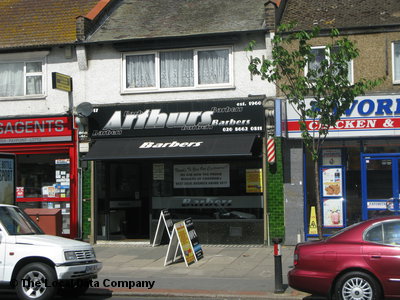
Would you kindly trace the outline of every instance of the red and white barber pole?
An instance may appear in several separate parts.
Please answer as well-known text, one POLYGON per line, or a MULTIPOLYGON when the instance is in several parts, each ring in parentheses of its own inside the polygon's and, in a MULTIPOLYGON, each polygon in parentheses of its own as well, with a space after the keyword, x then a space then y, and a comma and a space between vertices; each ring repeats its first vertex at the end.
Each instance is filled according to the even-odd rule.
POLYGON ((267 139, 267 160, 269 164, 274 164, 276 160, 275 142, 274 138, 271 136, 270 135, 267 139))

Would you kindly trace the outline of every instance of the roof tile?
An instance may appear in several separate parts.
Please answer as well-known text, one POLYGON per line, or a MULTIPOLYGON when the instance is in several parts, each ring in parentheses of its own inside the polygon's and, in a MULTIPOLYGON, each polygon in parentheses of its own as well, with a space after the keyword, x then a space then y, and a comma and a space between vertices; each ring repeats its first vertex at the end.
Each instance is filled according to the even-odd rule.
POLYGON ((99 0, 22 0, 0 0, 0 7, 1 14, 0 23, 0 49, 24 47, 41 46, 73 43, 76 39, 76 17, 87 14, 99 1, 99 0))

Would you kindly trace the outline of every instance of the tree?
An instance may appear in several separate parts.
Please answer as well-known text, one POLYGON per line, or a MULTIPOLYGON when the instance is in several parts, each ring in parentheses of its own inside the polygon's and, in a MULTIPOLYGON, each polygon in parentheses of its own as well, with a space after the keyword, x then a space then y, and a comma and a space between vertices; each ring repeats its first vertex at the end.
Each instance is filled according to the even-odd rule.
MULTIPOLYGON (((308 31, 295 31, 295 24, 282 24, 278 29, 272 40, 272 59, 262 59, 255 57, 250 59, 249 70, 253 75, 261 76, 262 79, 275 84, 299 116, 299 123, 304 144, 309 152, 314 163, 315 181, 315 191, 317 206, 317 221, 318 235, 322 240, 322 212, 319 189, 318 162, 322 145, 331 129, 351 105, 355 98, 380 84, 383 79, 370 80, 366 79, 361 79, 353 83, 349 82, 349 62, 359 56, 359 52, 354 43, 346 37, 340 37, 338 29, 332 29, 329 36, 329 40, 324 49, 324 56, 319 58, 316 65, 316 55, 312 48, 312 41, 321 36, 321 29, 317 26, 308 31), (307 127, 307 119, 320 124, 316 130, 307 127)), ((256 45, 253 40, 245 50, 252 51, 256 45)))

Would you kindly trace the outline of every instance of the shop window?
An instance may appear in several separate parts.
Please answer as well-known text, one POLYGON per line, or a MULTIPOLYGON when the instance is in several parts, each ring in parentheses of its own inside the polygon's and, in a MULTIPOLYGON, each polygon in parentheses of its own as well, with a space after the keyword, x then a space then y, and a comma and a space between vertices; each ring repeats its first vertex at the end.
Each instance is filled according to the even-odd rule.
POLYGON ((62 234, 70 234, 70 160, 68 154, 21 154, 17 156, 17 184, 16 199, 17 205, 23 208, 38 208, 61 209, 63 222, 62 234))
POLYGON ((173 218, 182 219, 189 217, 196 219, 262 219, 262 173, 259 161, 243 161, 193 162, 187 163, 179 162, 153 163, 153 216, 158 216, 161 209, 169 209, 173 218))
POLYGON ((392 57, 393 83, 398 84, 400 83, 400 42, 398 41, 393 43, 392 44, 392 57))
MULTIPOLYGON (((323 146, 319 164, 320 170, 319 174, 322 185, 320 188, 321 204, 325 218, 324 220, 323 233, 329 235, 335 233, 340 227, 335 228, 333 220, 331 224, 326 217, 329 209, 335 208, 331 212, 330 216, 339 216, 342 221, 341 225, 349 226, 362 220, 361 181, 360 158, 361 148, 360 141, 352 141, 326 141, 323 146), (338 181, 343 189, 339 194, 334 191, 326 190, 324 174, 333 174, 332 178, 335 182, 337 170, 343 170, 338 181), (332 172, 324 173, 323 170, 332 170, 332 172), (343 206, 337 204, 343 202, 343 206)), ((311 207, 316 207, 315 182, 315 178, 314 163, 306 150, 306 162, 305 171, 306 177, 307 221, 309 225, 310 218, 311 207)))
MULTIPOLYGON (((305 73, 306 75, 311 71, 315 72, 315 73, 317 77, 321 76, 321 72, 322 62, 323 61, 328 58, 327 57, 327 51, 330 51, 323 46, 321 47, 313 47, 311 50, 311 54, 315 56, 309 60, 308 64, 305 69, 305 73)), ((353 61, 349 61, 348 64, 348 80, 351 85, 353 82, 353 61)), ((330 50, 332 55, 337 51, 340 49, 338 47, 334 47, 334 48, 330 50)))
POLYGON ((124 73, 123 92, 130 92, 152 90, 165 90, 188 89, 207 87, 213 87, 217 88, 232 85, 232 48, 197 49, 191 49, 168 51, 161 51, 142 53, 129 53, 123 55, 123 65, 124 73))
POLYGON ((10 98, 11 97, 43 97, 45 90, 44 84, 45 84, 44 76, 45 64, 45 56, 49 53, 46 51, 35 52, 16 54, 0 54, 0 97, 10 98))

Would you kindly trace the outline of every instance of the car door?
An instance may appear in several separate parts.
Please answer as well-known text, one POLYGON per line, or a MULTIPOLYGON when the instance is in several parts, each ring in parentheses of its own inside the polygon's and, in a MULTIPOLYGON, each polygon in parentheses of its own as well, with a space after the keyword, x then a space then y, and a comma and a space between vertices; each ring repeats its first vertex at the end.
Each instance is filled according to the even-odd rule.
POLYGON ((6 249, 5 236, 0 225, 0 282, 4 280, 5 261, 5 253, 6 249))
POLYGON ((367 263, 372 269, 375 275, 380 278, 385 289, 385 293, 390 294, 388 295, 400 294, 400 220, 391 220, 378 223, 366 230, 364 237, 365 243, 363 247, 363 254, 367 263))

